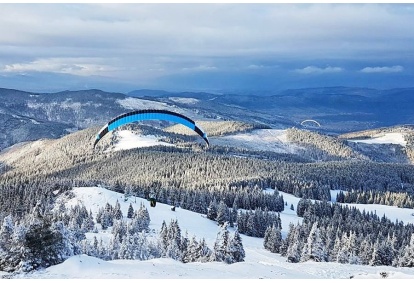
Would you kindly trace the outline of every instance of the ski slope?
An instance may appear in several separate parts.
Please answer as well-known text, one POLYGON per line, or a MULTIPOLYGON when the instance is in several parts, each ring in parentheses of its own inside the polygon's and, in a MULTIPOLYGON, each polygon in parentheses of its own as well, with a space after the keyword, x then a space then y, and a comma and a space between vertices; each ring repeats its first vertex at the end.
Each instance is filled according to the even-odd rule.
MULTIPOLYGON (((396 279, 414 279, 414 269, 406 268, 397 268, 386 266, 369 266, 332 263, 317 263, 313 262, 297 263, 288 263, 284 257, 271 253, 263 248, 263 239, 241 235, 246 254, 245 261, 229 265, 217 262, 203 263, 183 263, 167 258, 152 259, 147 261, 123 260, 105 261, 84 255, 73 256, 62 263, 43 270, 27 274, 21 274, 17 278, 56 279, 334 279, 359 278, 363 279, 382 278, 381 273, 386 271, 388 278, 396 279)), ((153 209, 145 199, 130 197, 126 201, 123 194, 107 190, 101 187, 79 187, 74 189, 75 197, 71 199, 61 199, 67 207, 81 202, 95 214, 107 202, 113 205, 118 200, 125 216, 130 202, 136 210, 142 202, 147 208, 151 219, 150 229, 154 232, 158 232, 164 219, 167 223, 176 218, 184 236, 186 232, 189 238, 195 235, 198 239, 205 238, 208 245, 212 247, 219 229, 216 223, 199 214, 178 208, 172 212, 170 206, 160 203, 153 209)), ((297 203, 300 199, 285 193, 281 193, 288 205, 281 214, 283 234, 285 234, 290 221, 296 222, 301 220, 295 213, 297 203), (294 205, 295 211, 290 210, 290 204, 294 205)), ((101 231, 97 234, 88 233, 87 238, 95 236, 105 238, 111 237, 110 230, 108 231, 101 231)), ((373 205, 370 209, 379 209, 380 205, 373 205)), ((233 229, 229 227, 229 232, 233 233, 233 229)), ((271 189, 266 191, 271 193, 271 189)))

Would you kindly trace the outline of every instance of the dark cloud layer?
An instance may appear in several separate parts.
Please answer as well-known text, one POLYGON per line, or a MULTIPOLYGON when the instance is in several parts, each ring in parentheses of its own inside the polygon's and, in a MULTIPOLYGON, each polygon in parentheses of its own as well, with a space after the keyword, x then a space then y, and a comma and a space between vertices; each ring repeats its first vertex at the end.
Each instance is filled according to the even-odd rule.
MULTIPOLYGON (((142 87, 180 89, 252 89, 256 88, 269 89, 291 87, 321 86, 338 84, 354 86, 385 87, 408 86, 407 78, 414 78, 414 5, 410 4, 168 4, 0 4, 0 83, 11 88, 18 82, 23 86, 25 78, 48 77, 56 76, 55 84, 59 84, 59 78, 70 76, 73 86, 62 82, 62 88, 76 88, 80 85, 102 86, 102 81, 114 83, 104 85, 122 91, 142 87), (389 76, 376 85, 375 76, 389 76)), ((32 87, 48 90, 46 82, 33 80, 32 87)))

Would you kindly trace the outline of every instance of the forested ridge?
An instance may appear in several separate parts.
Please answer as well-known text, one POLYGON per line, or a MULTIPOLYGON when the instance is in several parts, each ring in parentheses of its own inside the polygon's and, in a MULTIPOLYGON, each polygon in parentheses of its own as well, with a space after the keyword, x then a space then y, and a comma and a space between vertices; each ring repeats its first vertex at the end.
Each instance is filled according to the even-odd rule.
MULTIPOLYGON (((81 251, 81 239, 72 236, 83 223, 72 224, 72 233, 66 234, 64 228, 71 222, 55 216, 44 217, 60 195, 70 193, 72 186, 102 186, 121 193, 147 198, 149 191, 155 191, 159 202, 173 205, 204 214, 210 219, 223 225, 227 222, 244 234, 267 239, 273 226, 273 234, 279 235, 280 223, 276 214, 286 209, 283 198, 277 191, 289 193, 301 198, 330 201, 330 190, 341 190, 364 195, 374 192, 379 196, 393 192, 395 199, 402 194, 409 200, 403 203, 410 203, 413 195, 414 169, 413 165, 369 161, 354 155, 354 150, 332 139, 323 150, 338 150, 336 156, 329 161, 313 162, 284 154, 276 154, 242 151, 229 147, 213 147, 206 149, 198 143, 190 140, 182 140, 179 147, 169 147, 159 146, 118 151, 107 151, 115 141, 115 136, 106 139, 94 150, 92 145, 98 128, 91 128, 54 140, 41 140, 14 146, 0 155, 0 219, 4 224, 3 233, 13 233, 9 228, 12 219, 15 226, 22 221, 31 225, 24 235, 32 229, 45 229, 60 239, 65 239, 64 235, 71 235, 68 243, 76 246, 62 257, 81 251), (264 194, 263 189, 275 189, 275 194, 264 194), (42 215, 42 221, 34 216, 27 220, 28 215, 37 215, 42 215), (64 227, 54 224, 62 220, 64 227)), ((313 215, 316 210, 309 209, 306 230, 307 235, 315 234, 314 222, 323 225, 313 215)), ((406 236, 413 228, 407 227, 399 243, 409 243, 406 236)), ((400 248, 391 263, 397 265, 403 252, 400 248)), ((7 263, 2 264, 11 270, 26 269, 7 263)), ((374 218, 362 217, 361 224, 372 222, 374 218)), ((29 270, 47 263, 31 263, 29 270)), ((101 256, 107 259, 123 258, 114 256, 101 256)), ((303 133, 295 132, 297 142, 303 133)), ((328 252, 323 261, 333 258, 328 252)), ((308 259, 301 256, 296 261, 308 259)), ((303 243, 299 252, 303 254, 303 243)), ((290 247, 285 241, 285 249, 290 247)), ((353 196, 346 199, 352 202, 353 196)), ((272 249, 272 244, 265 244, 272 249)))

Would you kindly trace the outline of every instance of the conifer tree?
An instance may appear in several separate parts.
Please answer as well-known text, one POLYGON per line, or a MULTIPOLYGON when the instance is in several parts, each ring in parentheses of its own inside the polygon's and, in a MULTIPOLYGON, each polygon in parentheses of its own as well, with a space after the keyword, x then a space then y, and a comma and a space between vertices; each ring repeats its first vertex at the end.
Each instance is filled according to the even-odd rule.
POLYGON ((113 219, 119 220, 123 218, 123 215, 121 210, 119 201, 117 199, 116 202, 115 207, 114 207, 112 212, 113 214, 113 219))
POLYGON ((208 208, 207 211, 207 218, 211 220, 216 220, 217 218, 217 203, 215 197, 210 203, 208 208))
POLYGON ((196 257, 199 261, 204 262, 208 262, 212 260, 212 256, 213 254, 212 250, 208 247, 204 238, 202 238, 197 247, 197 250, 196 257))
POLYGON ((219 262, 223 262, 226 258, 226 254, 227 246, 229 242, 229 232, 227 229, 227 223, 224 223, 220 228, 220 230, 217 235, 214 245, 214 251, 213 249, 214 255, 214 260, 219 262))
POLYGON ((230 238, 226 251, 227 255, 225 260, 228 264, 245 261, 244 260, 245 256, 245 250, 244 250, 241 237, 237 230, 235 230, 234 235, 230 238))
POLYGON ((127 214, 127 218, 132 219, 132 218, 134 214, 134 210, 131 203, 130 202, 127 214))
POLYGON ((320 230, 317 226, 318 224, 316 221, 312 226, 312 228, 307 239, 307 241, 303 249, 302 255, 301 257, 301 261, 305 261, 312 260, 318 262, 326 261, 326 253, 324 247, 324 245, 320 236, 320 230))
POLYGON ((224 224, 224 222, 228 222, 228 209, 224 201, 220 201, 220 202, 217 208, 217 214, 216 219, 215 219, 220 226, 224 224))
POLYGON ((404 252, 399 262, 399 266, 406 267, 414 267, 414 232, 411 236, 409 245, 404 248, 404 252))

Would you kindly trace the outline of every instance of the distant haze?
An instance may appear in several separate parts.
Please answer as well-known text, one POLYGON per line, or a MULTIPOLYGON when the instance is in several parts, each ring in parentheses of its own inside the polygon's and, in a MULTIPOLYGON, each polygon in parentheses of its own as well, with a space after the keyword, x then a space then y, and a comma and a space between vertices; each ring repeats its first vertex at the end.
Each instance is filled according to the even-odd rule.
POLYGON ((126 92, 142 88, 163 89, 171 91, 270 91, 291 88, 337 86, 384 88, 414 87, 414 4, 190 4, 60 4, 0 4, 0 87, 43 92, 97 88, 109 91, 126 92))

